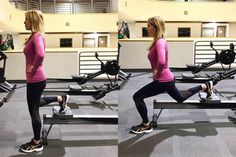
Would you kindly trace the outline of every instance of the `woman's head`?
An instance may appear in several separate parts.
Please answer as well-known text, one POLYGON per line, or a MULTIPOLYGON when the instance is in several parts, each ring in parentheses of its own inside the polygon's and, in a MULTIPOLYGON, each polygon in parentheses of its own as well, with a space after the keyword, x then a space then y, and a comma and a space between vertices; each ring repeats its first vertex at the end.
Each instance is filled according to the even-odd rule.
POLYGON ((163 19, 159 16, 155 16, 150 18, 149 18, 147 22, 148 30, 149 37, 150 36, 154 37, 154 40, 161 38, 164 38, 165 36, 165 23, 163 19))
POLYGON ((44 21, 43 16, 41 12, 42 11, 34 10, 30 10, 26 12, 25 13, 25 22, 24 22, 26 30, 31 30, 33 32, 38 32, 43 33, 44 31, 44 21))

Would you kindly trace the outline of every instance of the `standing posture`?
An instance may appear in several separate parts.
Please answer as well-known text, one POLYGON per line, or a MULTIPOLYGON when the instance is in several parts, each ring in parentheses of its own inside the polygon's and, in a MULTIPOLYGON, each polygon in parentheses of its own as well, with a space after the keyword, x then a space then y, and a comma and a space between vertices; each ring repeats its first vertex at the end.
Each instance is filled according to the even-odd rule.
POLYGON ((150 62, 152 70, 153 76, 153 81, 143 87, 134 94, 133 97, 136 107, 142 119, 142 123, 140 125, 134 126, 130 129, 134 133, 148 133, 153 130, 148 118, 147 109, 144 99, 150 97, 157 95, 161 93, 166 92, 174 99, 178 102, 182 102, 184 101, 199 91, 203 90, 207 92, 207 97, 211 96, 213 89, 213 85, 212 80, 206 83, 189 89, 184 91, 180 91, 176 88, 175 83, 175 79, 173 74, 170 70, 168 66, 168 47, 167 43, 165 39, 165 23, 163 19, 158 16, 154 17, 150 17, 147 22, 148 32, 149 36, 153 37, 153 41, 149 49, 148 58, 150 62))
MULTIPOLYGON (((31 34, 25 43, 25 46, 23 51, 25 56, 26 64, 26 68, 25 73, 26 71, 27 89, 27 98, 28 108, 30 115, 32 124, 33 132, 34 137, 28 143, 21 145, 20 150, 24 152, 42 151, 43 147, 42 142, 40 137, 41 129, 42 123, 41 125, 41 120, 39 112, 40 103, 41 99, 41 95, 46 85, 46 77, 45 72, 43 66, 43 62, 45 54, 45 41, 43 36, 44 28, 44 21, 42 13, 39 11, 34 10, 30 10, 25 13, 25 22, 24 22, 26 30, 30 30, 31 34)), ((61 99, 60 104, 65 105, 68 100, 67 96, 61 99)))

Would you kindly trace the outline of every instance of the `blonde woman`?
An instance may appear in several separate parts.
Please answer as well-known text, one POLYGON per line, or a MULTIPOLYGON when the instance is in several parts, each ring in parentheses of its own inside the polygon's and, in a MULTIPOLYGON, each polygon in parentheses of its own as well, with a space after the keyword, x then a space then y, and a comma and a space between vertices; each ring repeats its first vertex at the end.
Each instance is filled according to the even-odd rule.
POLYGON ((42 142, 40 137, 41 129, 41 125, 42 127, 39 111, 39 107, 46 105, 52 102, 58 102, 61 107, 59 112, 64 113, 67 108, 67 104, 69 97, 68 95, 63 96, 51 97, 47 97, 41 98, 41 95, 46 85, 46 77, 45 72, 43 66, 43 62, 45 54, 45 40, 43 35, 44 29, 44 20, 41 11, 32 10, 25 12, 25 19, 24 23, 26 30, 30 30, 31 34, 25 43, 24 51, 26 62, 26 69, 27 91, 27 99, 28 107, 31 118, 34 136, 29 143, 23 144, 20 148, 21 151, 26 152, 42 151, 43 147, 42 142))
POLYGON ((207 97, 211 96, 213 88, 213 83, 210 81, 206 83, 189 89, 184 91, 180 91, 176 88, 175 83, 175 78, 173 74, 170 70, 168 66, 168 47, 167 43, 165 39, 165 23, 163 19, 159 16, 155 16, 148 19, 147 23, 148 31, 149 36, 153 37, 153 41, 149 49, 148 58, 150 62, 152 70, 153 76, 153 81, 143 87, 134 94, 133 97, 136 107, 142 119, 142 123, 140 125, 134 126, 130 129, 134 133, 150 133, 153 129, 149 121, 147 113, 147 108, 144 99, 150 97, 157 95, 161 93, 167 92, 172 98, 181 103, 199 91, 203 90, 207 92, 207 97))
POLYGON ((39 11, 33 10, 25 12, 25 22, 24 20, 25 29, 31 31, 31 35, 25 43, 25 46, 23 51, 25 56, 26 64, 26 70, 27 92, 27 100, 29 112, 30 113, 34 136, 30 142, 23 144, 20 148, 21 151, 26 152, 42 151, 43 147, 40 136, 41 130, 41 121, 39 111, 39 106, 42 93, 46 85, 46 77, 45 72, 43 67, 43 63, 45 52, 45 40, 43 36, 44 28, 44 21, 42 13, 39 11))

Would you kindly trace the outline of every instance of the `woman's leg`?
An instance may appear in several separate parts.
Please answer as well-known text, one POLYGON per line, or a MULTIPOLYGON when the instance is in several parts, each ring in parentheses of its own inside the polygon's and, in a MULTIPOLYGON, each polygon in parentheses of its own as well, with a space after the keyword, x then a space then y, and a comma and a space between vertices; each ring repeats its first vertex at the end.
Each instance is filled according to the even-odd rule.
POLYGON ((137 109, 143 121, 143 123, 148 123, 149 121, 147 113, 147 108, 145 103, 144 100, 146 98, 157 95, 158 94, 163 93, 166 89, 162 87, 162 83, 161 83, 157 81, 153 81, 145 86, 139 90, 133 95, 133 99, 135 103, 137 109))
POLYGON ((189 89, 185 90, 181 90, 181 91, 177 89, 176 84, 175 86, 175 81, 172 81, 168 83, 167 92, 170 96, 178 102, 180 102, 180 103, 184 101, 195 94, 201 90, 205 89, 206 87, 203 85, 199 85, 189 89))
POLYGON ((43 82, 33 83, 27 83, 27 99, 29 112, 31 117, 33 130, 34 134, 34 140, 40 140, 41 124, 42 126, 39 111, 39 107, 40 103, 41 95, 46 85, 46 81, 41 81, 43 82))
POLYGON ((40 100, 40 105, 39 106, 41 107, 49 104, 53 102, 59 102, 58 98, 59 100, 59 96, 54 96, 56 97, 42 97, 40 100))

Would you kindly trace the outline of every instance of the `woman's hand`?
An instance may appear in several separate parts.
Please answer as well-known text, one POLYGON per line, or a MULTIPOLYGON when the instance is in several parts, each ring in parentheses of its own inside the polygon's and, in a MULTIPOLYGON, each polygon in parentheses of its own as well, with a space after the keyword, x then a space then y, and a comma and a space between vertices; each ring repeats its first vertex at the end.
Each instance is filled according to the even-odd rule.
POLYGON ((155 69, 153 69, 153 76, 152 77, 154 81, 156 77, 156 74, 157 70, 155 69))
POLYGON ((27 73, 31 73, 32 71, 33 66, 29 64, 27 64, 26 69, 26 70, 27 73))
POLYGON ((36 72, 32 65, 28 64, 27 63, 26 69, 27 73, 30 73, 30 78, 32 79, 36 72))

